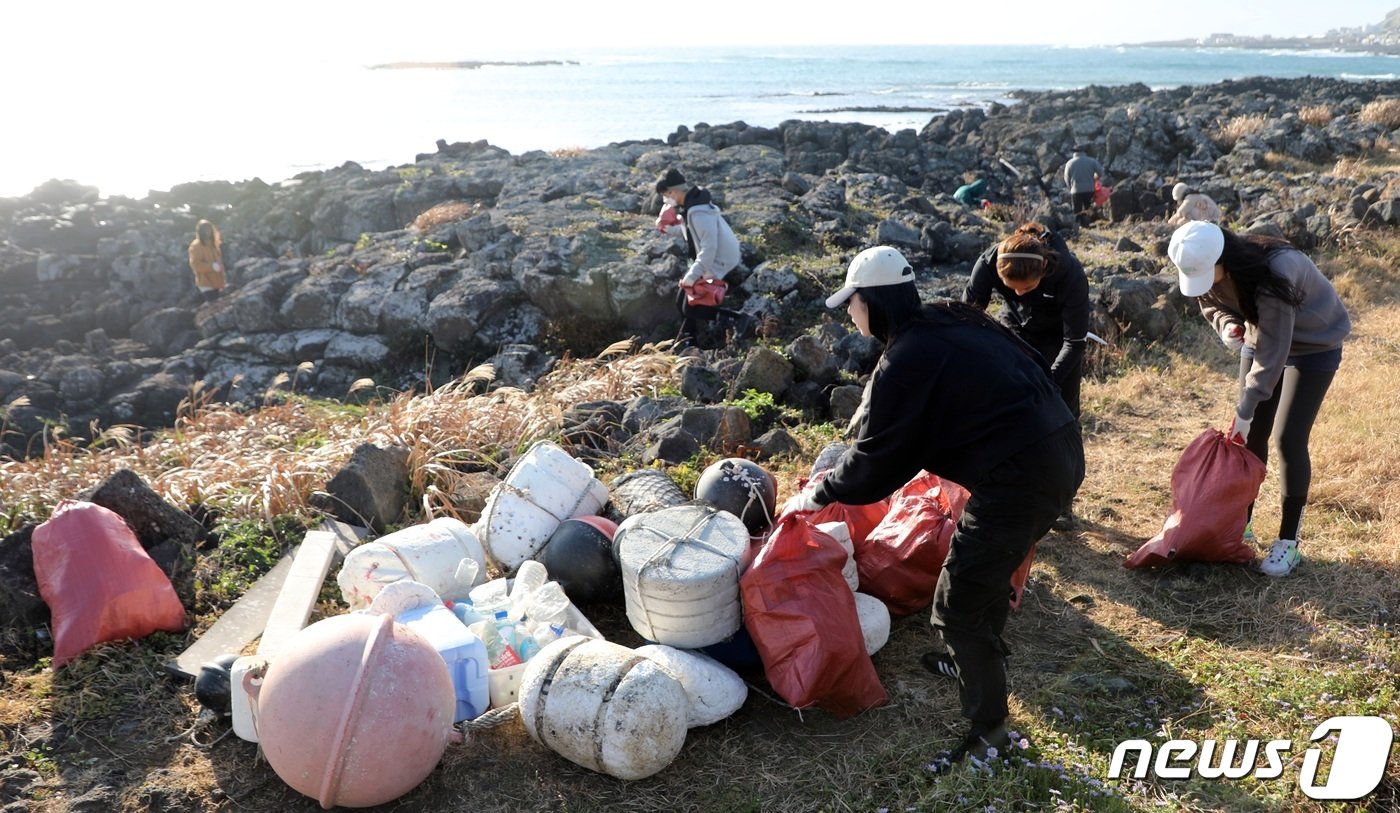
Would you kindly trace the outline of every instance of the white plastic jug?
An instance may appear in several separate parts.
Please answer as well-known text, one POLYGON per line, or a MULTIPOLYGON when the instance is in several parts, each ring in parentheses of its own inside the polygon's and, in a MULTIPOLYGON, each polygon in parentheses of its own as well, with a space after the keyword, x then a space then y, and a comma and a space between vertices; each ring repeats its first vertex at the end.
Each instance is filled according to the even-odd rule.
POLYGON ((455 722, 473 719, 485 712, 489 706, 489 685, 486 647, 425 584, 404 580, 385 586, 372 603, 368 612, 390 615, 428 641, 446 662, 456 698, 455 722))
POLYGON ((337 575, 343 598, 352 610, 366 608, 385 585, 404 579, 409 579, 428 585, 441 599, 454 600, 465 597, 472 587, 486 580, 486 550, 468 525, 453 517, 440 517, 427 523, 404 528, 357 547, 347 555, 337 575))

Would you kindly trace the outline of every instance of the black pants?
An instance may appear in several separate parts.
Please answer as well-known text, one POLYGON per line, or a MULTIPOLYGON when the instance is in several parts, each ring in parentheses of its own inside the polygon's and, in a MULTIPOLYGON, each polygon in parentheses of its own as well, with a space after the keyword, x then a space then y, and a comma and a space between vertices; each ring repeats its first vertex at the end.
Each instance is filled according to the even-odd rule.
POLYGON ((699 331, 699 322, 713 322, 723 316, 733 319, 742 318, 742 314, 736 310, 719 306, 692 305, 688 304, 683 289, 677 292, 676 305, 682 317, 679 339, 683 340, 688 339, 698 348, 702 346, 699 331))
POLYGON ((1084 455, 1077 424, 1071 422, 997 466, 984 481, 970 488, 972 495, 952 537, 950 552, 935 589, 932 621, 958 668, 962 714, 972 721, 990 726, 1001 723, 1008 714, 1006 661, 1008 651, 1002 637, 1010 608, 1010 578, 1034 543, 1048 532, 1054 520, 1067 508, 1084 477, 1084 455))
POLYGON ((1082 212, 1086 212, 1092 209, 1095 194, 1093 190, 1086 192, 1072 192, 1070 195, 1072 210, 1073 213, 1078 214, 1082 212))
MULTIPOLYGON (((1279 450, 1282 507, 1278 538, 1297 540, 1303 511, 1307 501, 1311 478, 1309 443, 1311 430, 1326 394, 1335 376, 1335 369, 1309 369, 1298 357, 1305 367, 1287 366, 1270 399, 1256 406, 1246 446, 1267 464, 1271 435, 1279 450)), ((1246 353, 1241 355, 1240 378, 1241 389, 1253 363, 1253 356, 1246 353)))
MULTIPOLYGON (((1054 374, 1054 378, 1063 400, 1076 420, 1081 416, 1081 383, 1083 374, 1084 356, 1082 352, 1074 361, 1064 366, 1054 374)), ((1058 335, 1045 337, 1019 334, 1038 351, 1048 364, 1053 364, 1063 346, 1063 338, 1058 335)))

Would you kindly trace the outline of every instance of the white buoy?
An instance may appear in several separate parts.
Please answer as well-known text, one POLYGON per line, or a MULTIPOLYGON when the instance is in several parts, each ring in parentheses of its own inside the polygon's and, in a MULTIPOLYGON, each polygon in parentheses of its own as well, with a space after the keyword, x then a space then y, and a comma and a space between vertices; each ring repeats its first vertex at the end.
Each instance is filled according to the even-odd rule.
POLYGON ((518 690, 520 717, 532 738, 579 766, 625 780, 643 779, 660 771, 673 761, 685 743, 689 702, 683 686, 654 661, 622 645, 580 636, 572 636, 549 643, 527 663, 518 690))
POLYGON ((688 726, 692 728, 712 724, 728 717, 741 708, 747 697, 747 685, 734 671, 705 654, 661 645, 646 645, 636 648, 637 652, 656 662, 681 684, 689 700, 688 726))
POLYGON ((743 623, 738 581, 750 558, 748 529, 737 516, 704 504, 689 504, 631 516, 618 527, 613 543, 621 568, 627 616, 634 630, 648 641, 681 648, 701 648, 730 638, 743 623))
POLYGON ((867 654, 872 656, 888 642, 891 629, 891 616, 888 608, 882 600, 870 595, 857 592, 854 595, 857 613, 867 654))

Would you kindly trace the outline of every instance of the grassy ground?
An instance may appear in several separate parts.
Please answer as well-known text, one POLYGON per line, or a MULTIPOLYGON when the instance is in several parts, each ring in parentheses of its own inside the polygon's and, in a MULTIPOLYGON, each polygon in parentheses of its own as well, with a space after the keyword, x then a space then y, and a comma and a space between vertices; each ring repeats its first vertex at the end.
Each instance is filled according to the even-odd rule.
MULTIPOLYGON (((931 641, 926 612, 895 621, 889 644, 873 658, 891 702, 848 720, 783 707, 755 674, 749 699, 734 717, 690 733, 678 760, 654 777, 629 784, 581 769, 533 743, 518 722, 471 733, 417 789, 381 810, 634 811, 1400 810, 1400 758, 1393 757, 1377 793, 1355 804, 1309 800, 1298 788, 1299 769, 1314 726, 1333 715, 1381 715, 1400 730, 1400 646, 1395 627, 1400 600, 1400 398, 1400 311, 1394 242, 1352 243, 1326 266, 1352 309, 1357 328, 1312 438, 1314 492, 1303 530, 1304 565, 1293 578, 1273 581, 1244 566, 1188 564, 1149 572, 1124 570, 1122 560, 1159 529, 1170 508, 1169 475, 1183 447, 1206 427, 1224 428, 1233 405, 1234 362, 1200 324, 1188 321, 1169 343, 1103 350, 1083 391, 1088 475, 1075 508, 1084 523, 1075 533, 1053 533, 1041 543, 1024 605, 1010 621, 1012 722, 1025 742, 991 767, 935 778, 925 766, 962 731, 955 688, 917 665, 931 641), (1114 746, 1132 739, 1291 739, 1278 779, 1108 779, 1114 746)), ((58 444, 47 459, 3 466, 0 523, 12 526, 121 466, 134 467, 174 502, 213 505, 237 528, 224 551, 192 567, 197 623, 190 635, 155 635, 138 643, 100 647, 58 673, 11 656, 0 668, 0 805, 21 798, 34 810, 315 810, 315 802, 288 789, 250 744, 225 734, 226 727, 194 728, 197 707, 188 686, 167 679, 160 666, 208 626, 260 566, 257 553, 284 549, 293 535, 271 533, 266 518, 298 513, 307 496, 361 440, 400 442, 413 448, 415 498, 436 513, 481 497, 460 462, 488 463, 495 451, 550 431, 570 403, 668 388, 673 361, 668 355, 620 354, 578 364, 532 397, 509 391, 478 397, 472 384, 350 411, 293 399, 252 415, 192 404, 176 432, 140 448, 112 439, 107 452, 90 456, 58 444)), ((810 447, 802 458, 773 466, 787 495, 830 431, 800 430, 810 447)), ((1272 470, 1259 499, 1255 527, 1267 545, 1278 520, 1278 483, 1272 470)), ((589 614, 611 639, 640 644, 617 607, 594 607, 589 614)), ((320 614, 341 612, 334 589, 325 590, 320 614)))

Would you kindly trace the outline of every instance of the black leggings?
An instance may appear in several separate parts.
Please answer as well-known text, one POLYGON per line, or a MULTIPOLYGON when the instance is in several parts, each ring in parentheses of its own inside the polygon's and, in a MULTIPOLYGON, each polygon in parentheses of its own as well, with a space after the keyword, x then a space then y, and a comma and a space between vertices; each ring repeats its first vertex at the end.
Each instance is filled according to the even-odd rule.
MULTIPOLYGON (((1278 446, 1282 502, 1278 538, 1296 540, 1311 480, 1311 465, 1308 445, 1311 431, 1325 396, 1335 376, 1335 370, 1305 369, 1288 366, 1269 400, 1257 405, 1246 446, 1267 464, 1270 436, 1278 446)), ((1246 353, 1241 357, 1240 374, 1241 389, 1254 361, 1246 353)))

